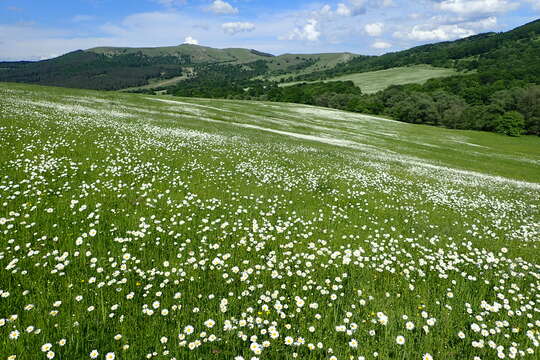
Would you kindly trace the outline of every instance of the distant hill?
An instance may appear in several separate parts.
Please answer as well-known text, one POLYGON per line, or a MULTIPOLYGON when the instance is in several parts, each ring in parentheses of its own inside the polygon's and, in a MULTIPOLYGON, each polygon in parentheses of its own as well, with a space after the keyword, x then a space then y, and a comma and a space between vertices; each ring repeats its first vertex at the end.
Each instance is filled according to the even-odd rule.
POLYGON ((350 60, 356 56, 352 54, 340 54, 288 55, 276 56, 255 50, 234 48, 218 49, 195 45, 183 44, 178 46, 149 48, 103 47, 75 51, 56 58, 34 62, 25 61, 17 62, 0 62, 0 81, 9 82, 18 82, 91 89, 114 90, 145 86, 151 83, 160 83, 165 80, 176 79, 180 80, 194 75, 206 66, 224 64, 229 66, 246 65, 248 70, 253 62, 262 61, 267 65, 261 73, 278 74, 286 73, 303 74, 310 71, 298 72, 309 67, 314 71, 323 71, 350 60))

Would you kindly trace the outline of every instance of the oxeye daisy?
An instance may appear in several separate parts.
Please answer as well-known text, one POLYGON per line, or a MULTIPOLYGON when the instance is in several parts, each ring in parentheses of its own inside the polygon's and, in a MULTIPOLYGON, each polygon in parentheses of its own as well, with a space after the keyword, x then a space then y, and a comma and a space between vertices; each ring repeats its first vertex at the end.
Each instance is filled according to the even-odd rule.
POLYGON ((204 322, 204 325, 209 328, 211 328, 215 325, 215 321, 211 319, 208 319, 208 320, 204 322))

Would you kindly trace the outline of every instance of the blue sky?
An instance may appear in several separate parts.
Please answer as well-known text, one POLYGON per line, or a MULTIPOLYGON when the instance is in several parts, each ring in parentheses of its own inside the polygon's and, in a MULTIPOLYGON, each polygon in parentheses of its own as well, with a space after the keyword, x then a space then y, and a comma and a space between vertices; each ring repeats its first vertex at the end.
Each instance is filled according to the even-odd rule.
POLYGON ((127 46, 134 47, 171 46, 187 42, 219 48, 234 47, 252 48, 274 54, 293 53, 337 52, 346 51, 363 54, 377 54, 409 48, 416 45, 460 38, 487 31, 505 31, 540 17, 540 0, 349 0, 307 1, 217 0, 62 0, 43 1, 38 0, 0 0, 0 60, 38 60, 57 56, 70 51, 100 46, 127 46))

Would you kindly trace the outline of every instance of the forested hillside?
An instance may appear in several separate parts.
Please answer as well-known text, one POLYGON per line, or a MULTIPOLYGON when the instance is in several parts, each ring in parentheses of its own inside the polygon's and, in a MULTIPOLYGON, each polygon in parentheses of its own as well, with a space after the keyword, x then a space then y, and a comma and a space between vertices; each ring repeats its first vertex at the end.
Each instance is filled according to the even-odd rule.
POLYGON ((32 83, 38 84, 91 89, 110 90, 116 90, 129 87, 145 85, 152 78, 180 76, 183 70, 180 65, 189 65, 192 60, 188 57, 162 56, 156 57, 148 57, 141 53, 125 54, 113 57, 86 51, 76 51, 54 59, 37 62, 16 62, 0 63, 0 81, 32 83))

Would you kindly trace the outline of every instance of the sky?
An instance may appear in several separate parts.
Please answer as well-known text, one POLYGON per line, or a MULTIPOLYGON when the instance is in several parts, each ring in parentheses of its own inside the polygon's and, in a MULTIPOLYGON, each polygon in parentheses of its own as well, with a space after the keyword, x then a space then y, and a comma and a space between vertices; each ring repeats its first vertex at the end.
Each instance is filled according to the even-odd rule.
POLYGON ((418 45, 461 38, 488 31, 506 31, 540 18, 540 0, 330 0, 326 1, 260 0, 0 0, 0 60, 10 61, 48 59, 72 51, 102 46, 141 47, 172 46, 188 43, 219 48, 239 47, 253 49, 274 54, 293 53, 347 52, 375 55, 405 49, 418 45))

